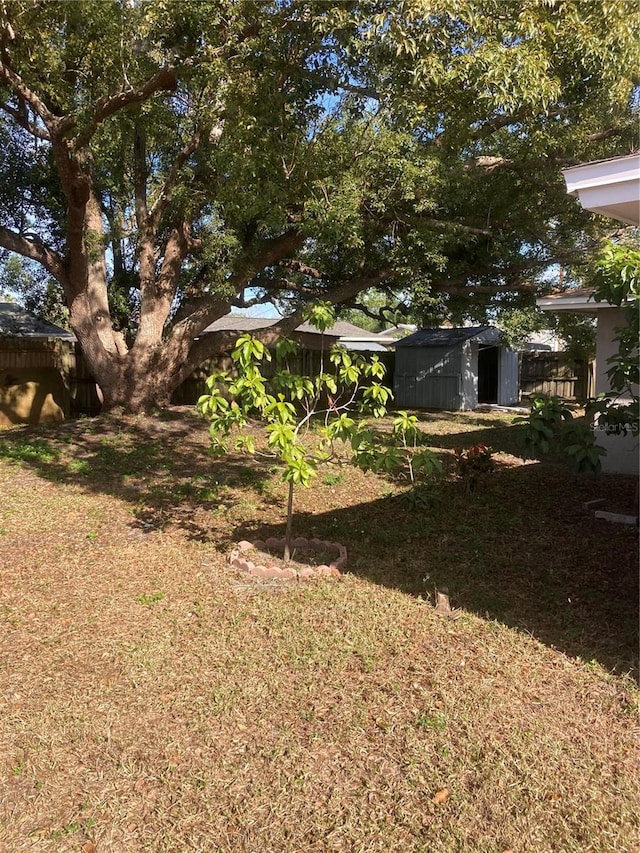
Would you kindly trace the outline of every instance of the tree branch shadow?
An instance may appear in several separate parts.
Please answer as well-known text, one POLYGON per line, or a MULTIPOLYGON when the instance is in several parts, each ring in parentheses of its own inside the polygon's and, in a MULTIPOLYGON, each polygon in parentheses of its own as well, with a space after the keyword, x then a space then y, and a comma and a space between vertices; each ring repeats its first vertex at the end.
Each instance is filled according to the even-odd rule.
MULTIPOLYGON (((349 556, 348 571, 367 580, 417 596, 433 598, 437 588, 447 586, 454 606, 488 620, 496 620, 526 633, 569 656, 597 661, 609 670, 638 677, 638 603, 637 530, 597 520, 582 504, 598 495, 615 503, 633 500, 633 477, 571 477, 561 468, 537 464, 516 467, 503 466, 487 477, 477 493, 467 494, 462 483, 451 480, 432 481, 429 506, 412 511, 403 496, 393 496, 323 513, 298 512, 294 521, 295 534, 339 541, 347 546, 349 556)), ((282 536, 284 524, 271 525, 249 522, 237 527, 236 538, 282 536)))
MULTIPOLYGON (((514 627, 567 654, 596 661, 615 672, 637 671, 638 598, 637 537, 635 529, 596 520, 582 503, 600 497, 619 512, 632 511, 636 482, 632 476, 574 477, 558 466, 538 464, 516 465, 498 462, 497 470, 482 480, 477 491, 470 494, 451 475, 432 479, 424 491, 427 506, 412 507, 404 496, 396 494, 365 501, 352 494, 351 505, 326 511, 298 510, 294 520, 295 534, 345 543, 349 553, 348 572, 416 597, 429 598, 439 586, 447 586, 454 607, 514 627)), ((229 455, 222 460, 207 456, 207 424, 191 412, 170 410, 153 419, 101 418, 50 425, 15 427, 0 434, 0 458, 15 459, 51 482, 72 483, 89 492, 109 494, 126 501, 132 508, 131 528, 142 536, 149 531, 178 526, 188 538, 225 550, 231 539, 283 536, 285 521, 284 506, 269 490, 273 475, 272 464, 229 455), (243 521, 241 501, 252 504, 243 521), (232 521, 217 519, 230 509, 232 521)), ((512 446, 514 430, 491 422, 491 426, 450 434, 428 434, 428 443, 450 458, 449 447, 483 443, 498 449, 512 446)))

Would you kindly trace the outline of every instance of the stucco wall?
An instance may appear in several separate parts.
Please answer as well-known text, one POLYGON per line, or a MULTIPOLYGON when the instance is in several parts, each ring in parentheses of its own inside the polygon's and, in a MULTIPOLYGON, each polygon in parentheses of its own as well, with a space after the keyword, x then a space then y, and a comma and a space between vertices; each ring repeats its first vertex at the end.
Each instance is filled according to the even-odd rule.
MULTIPOLYGON (((623 309, 612 307, 610 308, 601 308, 598 312, 596 346, 596 368, 595 380, 596 394, 610 392, 610 385, 607 372, 609 368, 608 358, 617 352, 616 329, 627 325, 623 309)), ((602 460, 602 468, 604 472, 637 474, 639 465, 639 446, 638 435, 634 435, 630 429, 626 435, 607 434, 606 428, 596 421, 594 425, 597 443, 607 451, 606 455, 602 460)))
POLYGON ((596 373, 595 380, 596 394, 609 392, 610 388, 607 372, 609 368, 608 359, 618 351, 618 345, 616 339, 616 329, 626 326, 627 322, 623 309, 615 307, 599 309, 597 317, 596 350, 596 373))

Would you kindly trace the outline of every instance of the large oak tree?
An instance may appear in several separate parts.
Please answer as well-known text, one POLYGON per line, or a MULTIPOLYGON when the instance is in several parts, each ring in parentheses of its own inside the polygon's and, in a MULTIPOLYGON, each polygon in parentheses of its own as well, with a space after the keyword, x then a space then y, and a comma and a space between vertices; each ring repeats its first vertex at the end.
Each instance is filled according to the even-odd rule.
POLYGON ((5 152, 0 182, 0 248, 40 265, 62 288, 72 327, 104 396, 105 407, 139 411, 166 404, 173 390, 199 362, 229 344, 222 336, 200 335, 208 324, 234 307, 273 300, 291 309, 270 335, 288 332, 300 322, 306 303, 318 299, 349 305, 368 287, 414 293, 416 301, 504 299, 517 292, 532 292, 552 264, 579 265, 599 226, 565 195, 561 166, 628 151, 634 136, 632 69, 638 69, 636 17, 626 0, 345 0, 272 0, 59 2, 55 0, 0 0, 0 149, 5 152))

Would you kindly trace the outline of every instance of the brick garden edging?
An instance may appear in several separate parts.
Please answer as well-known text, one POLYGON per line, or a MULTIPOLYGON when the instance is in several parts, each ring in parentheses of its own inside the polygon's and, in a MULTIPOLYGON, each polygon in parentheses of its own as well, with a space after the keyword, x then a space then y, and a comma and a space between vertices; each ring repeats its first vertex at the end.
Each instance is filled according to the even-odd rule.
POLYGON ((245 574, 254 577, 280 579, 303 579, 322 576, 329 576, 340 577, 341 571, 347 564, 347 552, 345 546, 338 543, 312 538, 297 537, 291 543, 294 548, 301 548, 335 552, 335 556, 328 565, 308 566, 296 571, 293 567, 281 567, 274 564, 268 565, 253 562, 250 558, 250 552, 254 550, 270 550, 284 553, 285 540, 272 537, 265 540, 256 540, 252 542, 245 540, 238 542, 229 556, 229 561, 232 566, 245 574))

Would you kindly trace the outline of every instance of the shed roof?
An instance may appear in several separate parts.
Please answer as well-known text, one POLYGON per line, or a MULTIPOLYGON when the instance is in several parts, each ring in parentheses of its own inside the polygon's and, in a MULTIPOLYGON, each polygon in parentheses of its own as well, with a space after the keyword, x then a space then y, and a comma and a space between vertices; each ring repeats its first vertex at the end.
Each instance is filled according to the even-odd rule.
POLYGON ((43 339, 56 338, 69 341, 76 341, 75 335, 59 326, 41 320, 15 303, 0 302, 0 335, 12 337, 27 337, 31 339, 43 339))
POLYGON ((397 341, 395 347, 456 347, 468 340, 477 339, 484 343, 498 343, 500 333, 497 328, 490 326, 473 326, 468 327, 423 329, 397 341))

